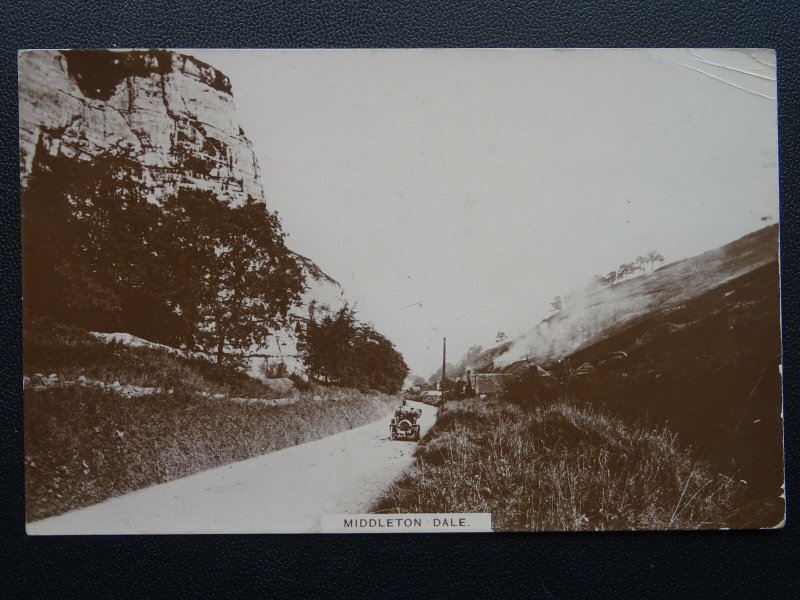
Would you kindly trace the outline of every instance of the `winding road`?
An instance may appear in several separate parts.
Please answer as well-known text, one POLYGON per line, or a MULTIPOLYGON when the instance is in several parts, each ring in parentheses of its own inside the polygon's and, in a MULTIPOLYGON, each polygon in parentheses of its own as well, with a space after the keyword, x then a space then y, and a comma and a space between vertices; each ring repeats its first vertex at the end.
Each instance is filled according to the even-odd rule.
MULTIPOLYGON (((220 467, 116 497, 95 505, 27 524, 28 535, 275 533, 319 532, 321 514, 363 513, 413 461, 417 443, 389 440, 389 417, 325 438, 220 467)), ((423 411, 419 421, 423 436, 436 421, 436 407, 408 402, 423 411)))

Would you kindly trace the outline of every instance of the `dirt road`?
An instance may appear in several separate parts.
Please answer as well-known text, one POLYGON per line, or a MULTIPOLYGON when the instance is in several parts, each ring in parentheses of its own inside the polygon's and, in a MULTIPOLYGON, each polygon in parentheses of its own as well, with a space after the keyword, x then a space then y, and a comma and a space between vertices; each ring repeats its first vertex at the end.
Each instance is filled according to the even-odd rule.
MULTIPOLYGON (((181 479, 147 488, 88 507, 27 524, 27 532, 32 535, 171 533, 258 533, 319 531, 321 514, 365 512, 380 493, 412 463, 417 443, 389 440, 389 418, 322 439, 199 473, 181 479)), ((431 406, 410 402, 423 411, 420 421, 423 436, 435 421, 436 409, 431 406)))

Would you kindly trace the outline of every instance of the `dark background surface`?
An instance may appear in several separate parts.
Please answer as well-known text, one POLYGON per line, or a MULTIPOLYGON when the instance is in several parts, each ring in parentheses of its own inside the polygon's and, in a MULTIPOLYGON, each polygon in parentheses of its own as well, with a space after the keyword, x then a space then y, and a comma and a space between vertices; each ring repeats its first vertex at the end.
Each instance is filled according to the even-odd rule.
POLYGON ((124 596, 413 597, 718 597, 789 597, 796 579, 798 556, 798 384, 798 279, 800 162, 798 126, 800 3, 775 1, 699 2, 694 1, 624 2, 537 1, 512 3, 411 1, 394 3, 337 1, 327 4, 312 2, 124 2, 41 0, 33 2, 13 1, 0 18, 3 47, 0 69, 0 222, 0 277, 2 361, 0 376, 0 589, 5 597, 124 596), (208 536, 27 538, 24 533, 22 432, 16 54, 18 48, 115 47, 131 47, 755 47, 776 48, 778 55, 783 320, 788 523, 784 530, 757 532, 436 535, 420 536, 208 536))

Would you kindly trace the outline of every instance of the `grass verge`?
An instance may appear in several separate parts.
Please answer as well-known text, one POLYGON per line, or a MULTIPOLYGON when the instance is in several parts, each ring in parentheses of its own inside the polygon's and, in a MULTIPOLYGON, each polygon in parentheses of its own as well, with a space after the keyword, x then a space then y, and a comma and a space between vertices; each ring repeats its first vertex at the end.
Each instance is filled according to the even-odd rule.
POLYGON ((277 392, 230 366, 219 366, 200 359, 187 358, 161 350, 103 343, 80 329, 44 322, 28 322, 24 334, 24 374, 57 373, 62 383, 82 376, 95 380, 162 388, 163 393, 137 397, 125 397, 106 389, 59 383, 50 387, 28 387, 24 393, 26 520, 33 521, 92 504, 125 493, 208 469, 338 433, 388 416, 398 401, 396 397, 345 389, 310 386, 306 392, 292 391, 291 403, 273 406, 258 402, 248 403, 201 396, 219 394, 233 398, 275 399, 277 392))
POLYGON ((25 420, 26 520, 31 521, 62 513, 151 485, 169 481, 200 471, 324 437, 374 421, 389 414, 397 398, 363 394, 350 390, 323 390, 324 396, 308 394, 289 406, 268 406, 171 395, 126 398, 101 390, 72 386, 25 391, 25 420))
POLYGON ((102 342, 80 328, 55 323, 48 320, 27 320, 23 332, 23 370, 25 375, 56 373, 63 380, 75 380, 82 375, 90 379, 111 383, 118 381, 122 384, 173 389, 175 393, 196 394, 203 392, 234 397, 265 398, 276 398, 279 394, 259 381, 230 366, 215 364, 201 358, 191 358, 157 349, 102 342))
POLYGON ((417 462, 373 508, 373 512, 492 512, 495 531, 531 530, 688 529, 725 527, 732 512, 732 499, 736 485, 728 478, 711 472, 678 446, 675 435, 666 430, 635 429, 594 409, 556 402, 529 411, 508 403, 448 402, 432 431, 420 445, 417 462))

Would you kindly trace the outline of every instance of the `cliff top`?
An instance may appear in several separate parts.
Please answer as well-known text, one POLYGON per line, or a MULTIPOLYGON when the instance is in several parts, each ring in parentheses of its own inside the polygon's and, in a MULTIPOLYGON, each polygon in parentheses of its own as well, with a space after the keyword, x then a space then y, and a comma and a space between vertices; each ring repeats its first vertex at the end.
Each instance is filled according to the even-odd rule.
POLYGON ((124 50, 79 49, 61 51, 67 62, 68 73, 86 96, 99 100, 106 101, 112 96, 118 84, 128 77, 146 77, 154 73, 166 74, 174 70, 195 78, 223 94, 233 95, 228 77, 213 67, 191 56, 161 49, 137 50, 124 50))

